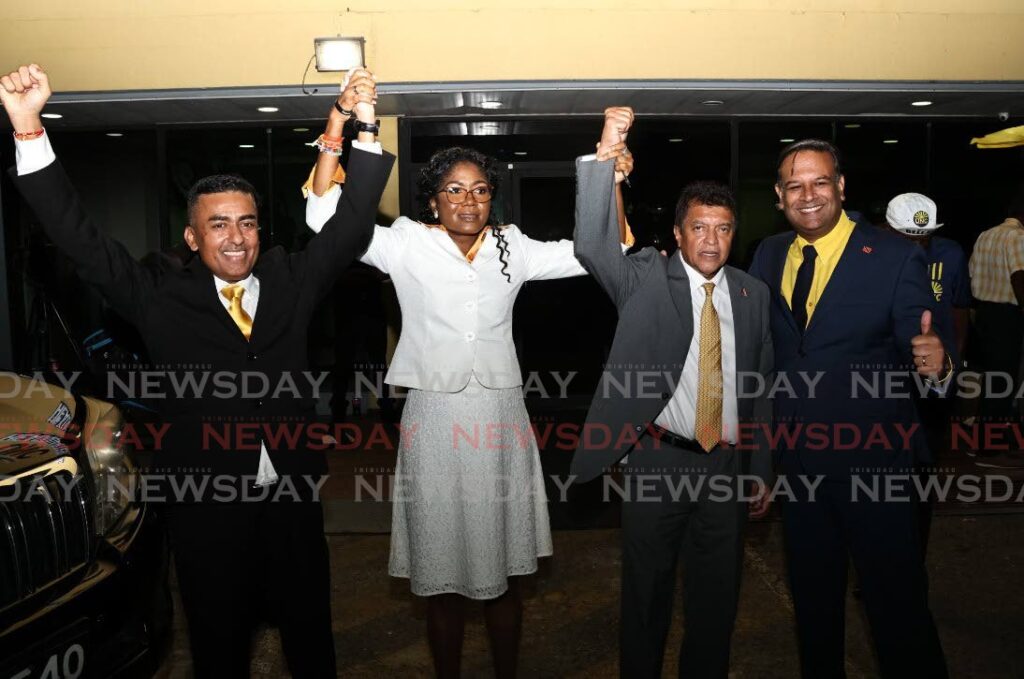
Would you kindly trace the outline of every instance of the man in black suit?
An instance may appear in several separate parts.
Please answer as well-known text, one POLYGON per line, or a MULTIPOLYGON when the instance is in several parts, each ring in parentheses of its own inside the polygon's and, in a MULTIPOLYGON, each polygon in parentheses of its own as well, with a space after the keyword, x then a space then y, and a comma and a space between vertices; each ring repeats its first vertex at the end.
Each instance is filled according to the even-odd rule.
POLYGON ((329 566, 321 506, 313 500, 326 468, 319 439, 302 425, 312 414, 312 381, 303 378, 307 362, 307 329, 312 313, 339 273, 368 244, 378 203, 393 160, 374 143, 373 81, 355 74, 341 100, 358 103, 358 117, 371 128, 359 135, 368 150, 354 149, 348 167, 349 179, 337 213, 303 251, 289 254, 277 246, 260 255, 257 202, 253 188, 240 177, 220 176, 201 179, 189 194, 189 222, 183 237, 196 256, 186 264, 168 257, 151 258, 146 266, 133 259, 122 245, 107 236, 87 217, 43 130, 39 114, 51 94, 47 75, 31 64, 0 78, 0 97, 14 128, 19 161, 14 181, 51 240, 73 261, 81 278, 97 287, 114 309, 138 328, 155 368, 179 378, 220 377, 180 396, 161 398, 163 419, 170 427, 152 470, 166 481, 156 494, 169 496, 168 524, 180 590, 189 627, 195 675, 220 678, 248 676, 250 638, 255 615, 267 612, 279 626, 288 666, 294 677, 335 677, 336 669, 330 610, 329 566), (239 393, 252 373, 274 386, 295 383, 301 396, 290 390, 248 398, 239 393), (274 486, 295 488, 298 502, 269 502, 274 486), (299 437, 269 435, 284 428, 299 437), (223 389, 227 377, 235 389, 223 389))
POLYGON ((940 643, 927 603, 924 569, 913 495, 897 491, 894 498, 857 491, 862 487, 887 490, 912 473, 915 459, 929 459, 912 398, 914 370, 936 390, 950 379, 953 362, 944 349, 953 342, 941 340, 932 325, 933 300, 922 249, 890 232, 854 223, 843 210, 845 182, 836 148, 823 140, 801 140, 780 151, 776 194, 793 231, 765 238, 756 252, 750 271, 771 289, 771 321, 777 373, 795 388, 778 392, 773 405, 778 425, 796 435, 780 446, 780 468, 789 478, 814 477, 819 483, 815 493, 803 493, 806 483, 789 482, 797 496, 783 505, 787 560, 795 611, 803 676, 812 679, 845 677, 845 606, 850 559, 856 568, 882 677, 945 677, 946 669, 940 643), (904 386, 876 394, 858 384, 891 384, 887 377, 902 379, 904 386), (813 386, 799 375, 816 376, 813 386))
MULTIPOLYGON (((771 457, 767 449, 750 451, 754 438, 746 427, 768 419, 768 405, 763 393, 743 376, 769 380, 773 358, 766 285, 726 264, 735 230, 735 201, 729 187, 702 181, 684 187, 676 208, 674 232, 679 251, 667 257, 650 247, 627 257, 620 248, 612 162, 583 158, 577 160, 576 255, 616 304, 619 316, 614 341, 571 466, 576 482, 589 482, 629 453, 625 469, 626 496, 622 511, 623 559, 619 674, 631 678, 660 678, 667 632, 670 624, 678 553, 685 559, 684 607, 686 627, 680 655, 680 677, 725 677, 728 672, 731 636, 737 607, 742 561, 742 530, 748 513, 762 517, 769 507, 766 485, 771 479, 771 457), (741 496, 743 475, 758 477, 751 492, 741 496), (711 491, 713 479, 723 492, 711 491)), ((623 142, 633 114, 628 108, 608 108, 601 150, 623 142)))

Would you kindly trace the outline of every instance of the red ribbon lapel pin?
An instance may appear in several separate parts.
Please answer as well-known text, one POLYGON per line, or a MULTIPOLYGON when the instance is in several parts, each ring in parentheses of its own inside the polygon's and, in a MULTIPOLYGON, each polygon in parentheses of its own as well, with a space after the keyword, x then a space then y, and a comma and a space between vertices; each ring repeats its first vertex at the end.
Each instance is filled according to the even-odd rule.
POLYGON ((748 297, 748 293, 745 287, 742 287, 741 290, 741 296, 744 297, 748 297))
POLYGON ((873 250, 870 246, 865 246, 862 248, 862 252, 866 254, 870 254, 873 250))

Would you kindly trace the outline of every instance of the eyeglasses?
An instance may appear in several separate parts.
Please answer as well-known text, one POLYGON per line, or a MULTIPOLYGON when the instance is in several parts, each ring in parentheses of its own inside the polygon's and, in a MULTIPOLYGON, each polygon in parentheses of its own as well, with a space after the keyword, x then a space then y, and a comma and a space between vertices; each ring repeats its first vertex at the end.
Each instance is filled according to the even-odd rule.
POLYGON ((483 186, 468 190, 458 186, 451 186, 445 188, 438 192, 445 195, 448 201, 453 204, 459 204, 464 203, 469 195, 472 194, 476 203, 487 203, 492 199, 493 195, 492 188, 488 186, 483 186))

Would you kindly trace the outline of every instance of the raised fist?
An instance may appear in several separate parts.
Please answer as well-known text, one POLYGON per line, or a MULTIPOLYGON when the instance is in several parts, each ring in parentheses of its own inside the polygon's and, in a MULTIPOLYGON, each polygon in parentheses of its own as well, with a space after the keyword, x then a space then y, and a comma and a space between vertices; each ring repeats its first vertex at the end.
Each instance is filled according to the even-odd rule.
POLYGON ((52 93, 46 73, 37 64, 29 64, 0 77, 0 99, 16 132, 33 132, 41 126, 39 115, 52 93))

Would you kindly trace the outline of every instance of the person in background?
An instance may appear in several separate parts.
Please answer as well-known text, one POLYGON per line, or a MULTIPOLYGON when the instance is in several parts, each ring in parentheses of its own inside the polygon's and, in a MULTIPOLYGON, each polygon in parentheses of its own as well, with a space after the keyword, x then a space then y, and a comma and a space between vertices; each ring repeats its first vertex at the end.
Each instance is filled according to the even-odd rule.
POLYGON ((886 221, 893 230, 917 244, 924 249, 928 266, 929 280, 932 292, 938 305, 937 311, 948 317, 954 330, 957 353, 962 357, 965 351, 970 321, 971 289, 966 257, 960 245, 954 240, 935 235, 936 231, 944 225, 937 222, 937 206, 933 200, 921 193, 905 193, 896 196, 889 202, 886 212, 886 221))
MULTIPOLYGON (((928 267, 929 282, 936 304, 936 315, 940 322, 953 328, 958 356, 963 357, 969 328, 971 300, 970 283, 965 255, 958 242, 933 234, 943 225, 937 222, 937 206, 933 200, 921 193, 904 193, 896 196, 888 204, 885 216, 888 226, 897 233, 924 249, 928 267)), ((948 449, 954 401, 951 394, 915 399, 927 439, 931 459, 918 460, 919 473, 927 475, 942 453, 948 449)), ((930 531, 933 505, 930 498, 922 498, 918 506, 922 550, 926 554, 930 531)))
MULTIPOLYGON (((1004 393, 1010 387, 1008 395, 983 394, 979 410, 979 425, 984 428, 1001 428, 1020 421, 1020 412, 1015 408, 1014 395, 1018 391, 1024 335, 1024 183, 1021 183, 1011 201, 1006 219, 1000 224, 979 234, 969 261, 971 288, 975 301, 975 332, 978 345, 972 355, 977 356, 978 367, 993 379, 994 388, 1004 393)), ((979 457, 978 466, 1016 466, 1020 460, 1002 460, 1011 457, 1018 458, 1019 454, 997 455, 993 450, 968 451, 979 457)))

